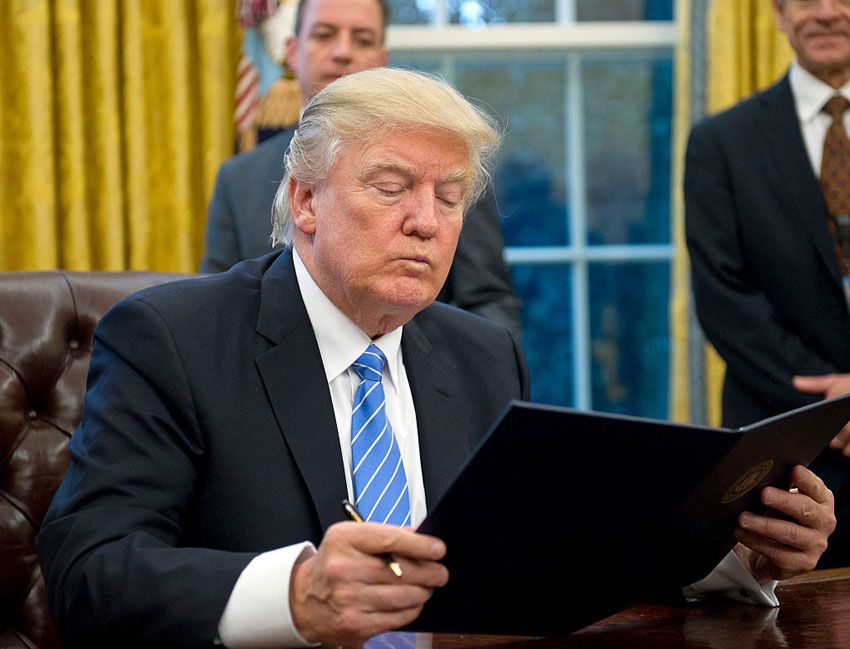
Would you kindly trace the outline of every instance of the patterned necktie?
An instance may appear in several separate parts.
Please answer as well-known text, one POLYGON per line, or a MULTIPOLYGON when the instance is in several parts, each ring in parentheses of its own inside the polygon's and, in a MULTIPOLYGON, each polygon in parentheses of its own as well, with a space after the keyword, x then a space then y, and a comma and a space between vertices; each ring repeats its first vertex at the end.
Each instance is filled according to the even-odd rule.
POLYGON ((410 507, 407 480, 398 444, 386 413, 384 388, 381 379, 386 358, 376 346, 370 344, 366 351, 351 365, 361 379, 354 395, 351 432, 352 464, 355 503, 364 520, 399 526, 410 525, 410 507))
POLYGON ((848 247, 839 234, 844 234, 850 214, 850 140, 844 127, 844 113, 850 106, 850 102, 843 96, 835 95, 825 104, 822 110, 830 116, 833 120, 827 132, 823 147, 820 182, 823 196, 829 213, 828 226, 836 241, 836 253, 842 274, 846 277, 850 271, 850 250, 841 250, 848 247))
POLYGON ((820 184, 830 215, 850 214, 850 140, 844 127, 844 113, 850 106, 850 102, 845 97, 838 95, 831 98, 824 106, 822 110, 830 116, 833 120, 824 139, 820 184))

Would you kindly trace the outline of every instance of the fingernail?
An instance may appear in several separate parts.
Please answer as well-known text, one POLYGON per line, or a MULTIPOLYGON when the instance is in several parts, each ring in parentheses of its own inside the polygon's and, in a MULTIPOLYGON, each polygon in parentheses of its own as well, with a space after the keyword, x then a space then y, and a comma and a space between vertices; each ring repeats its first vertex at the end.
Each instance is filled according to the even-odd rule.
POLYGON ((754 525, 755 517, 748 512, 742 512, 739 518, 739 522, 740 526, 744 528, 749 529, 754 525))

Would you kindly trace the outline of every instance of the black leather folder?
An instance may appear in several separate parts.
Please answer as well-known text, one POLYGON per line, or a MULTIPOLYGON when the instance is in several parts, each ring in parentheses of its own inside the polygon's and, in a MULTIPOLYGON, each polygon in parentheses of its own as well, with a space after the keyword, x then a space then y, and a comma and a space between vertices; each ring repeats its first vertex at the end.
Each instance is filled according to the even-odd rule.
POLYGON ((850 418, 850 395, 808 406, 735 431, 514 402, 503 413, 439 501, 429 504, 429 514, 418 530, 446 540, 449 583, 436 591, 411 629, 434 632, 473 633, 543 636, 569 633, 638 602, 669 595, 707 575, 734 545, 733 533, 741 510, 760 511, 759 492, 767 484, 788 488, 791 467, 810 463, 850 418))

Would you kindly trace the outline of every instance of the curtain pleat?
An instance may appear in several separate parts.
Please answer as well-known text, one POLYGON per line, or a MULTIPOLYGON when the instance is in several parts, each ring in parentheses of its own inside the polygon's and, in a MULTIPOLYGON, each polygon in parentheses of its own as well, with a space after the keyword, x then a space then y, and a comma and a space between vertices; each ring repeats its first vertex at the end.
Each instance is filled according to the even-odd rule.
POLYGON ((0 216, 0 270, 56 268, 121 270, 130 269, 195 272, 202 252, 207 205, 218 166, 233 152, 232 118, 234 77, 241 42, 232 0, 7 0, 0 7, 0 55, 0 194, 4 207, 0 216))
POLYGON ((692 60, 690 49, 691 0, 676 0, 676 16, 679 27, 679 40, 675 55, 674 118, 673 139, 674 157, 672 188, 672 234, 676 253, 673 264, 670 311, 671 327, 670 416, 674 421, 687 422, 691 420, 691 398, 689 381, 688 318, 687 314, 690 292, 689 274, 683 223, 683 198, 681 189, 683 176, 683 163, 687 134, 690 124, 690 91, 692 60))
POLYGON ((0 38, 0 95, 3 101, 0 116, 0 159, 3 181, 0 185, 2 237, 0 244, 0 263, 4 269, 27 267, 37 269, 49 268, 55 264, 58 248, 56 236, 56 167, 53 111, 54 87, 51 74, 52 56, 49 1, 12 0, 0 4, 0 18, 3 22, 0 32, 9 38, 0 38))

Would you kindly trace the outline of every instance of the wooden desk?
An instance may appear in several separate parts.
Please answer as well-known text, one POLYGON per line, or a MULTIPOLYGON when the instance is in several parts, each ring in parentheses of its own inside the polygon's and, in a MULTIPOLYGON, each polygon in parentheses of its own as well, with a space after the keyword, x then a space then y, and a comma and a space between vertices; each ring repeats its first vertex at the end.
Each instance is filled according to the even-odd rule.
POLYGON ((622 649, 644 648, 755 649, 812 649, 850 647, 850 568, 811 573, 783 583, 778 590, 781 606, 773 609, 719 601, 688 606, 638 605, 575 633, 561 638, 524 638, 492 636, 417 634, 416 649, 429 646, 433 649, 468 649, 482 647, 505 649, 549 649, 599 647, 622 649))

